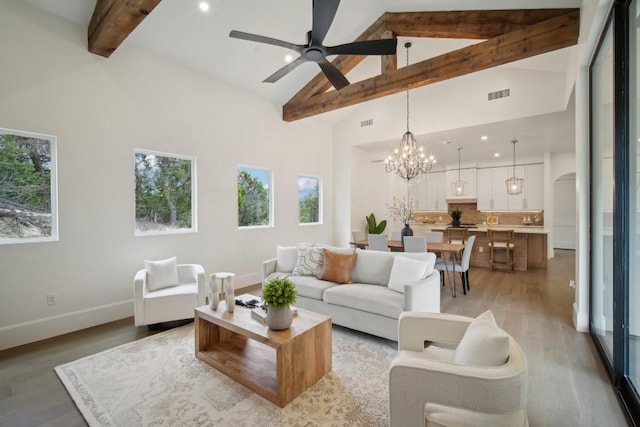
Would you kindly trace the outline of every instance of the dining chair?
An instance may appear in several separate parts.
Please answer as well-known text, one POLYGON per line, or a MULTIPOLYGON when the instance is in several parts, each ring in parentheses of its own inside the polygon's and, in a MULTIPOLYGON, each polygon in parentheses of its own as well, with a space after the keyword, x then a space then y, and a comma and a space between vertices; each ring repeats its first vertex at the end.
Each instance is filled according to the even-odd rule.
POLYGON ((385 251, 389 251, 387 240, 387 234, 368 234, 368 245, 370 250, 385 251))
POLYGON ((360 230, 352 230, 351 233, 352 237, 352 241, 359 241, 367 239, 365 233, 360 230))
POLYGON ((401 231, 392 231, 391 233, 390 240, 400 241, 402 240, 401 231))
POLYGON ((466 242, 460 262, 454 262, 453 259, 445 260, 444 259, 436 262, 435 268, 439 270, 441 274, 442 279, 445 271, 451 271, 455 274, 456 272, 461 274, 462 285, 464 295, 469 288, 469 277, 468 272, 470 264, 470 259, 472 252, 472 250, 476 237, 475 235, 471 235, 466 242))
POLYGON ((405 236, 403 242, 404 252, 426 252, 427 244, 426 240, 424 236, 405 236))
POLYGON ((444 238, 444 233, 439 231, 428 231, 430 232, 425 232, 425 238, 427 243, 431 242, 434 243, 442 243, 444 238))

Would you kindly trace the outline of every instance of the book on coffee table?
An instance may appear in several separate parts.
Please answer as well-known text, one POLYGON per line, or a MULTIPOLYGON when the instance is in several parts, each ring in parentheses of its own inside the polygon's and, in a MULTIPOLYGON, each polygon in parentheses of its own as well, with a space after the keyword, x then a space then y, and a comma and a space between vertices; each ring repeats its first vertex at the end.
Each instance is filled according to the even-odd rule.
POLYGON ((262 307, 258 307, 251 310, 251 314, 252 318, 264 324, 266 324, 266 318, 267 312, 265 308, 261 306, 262 307))

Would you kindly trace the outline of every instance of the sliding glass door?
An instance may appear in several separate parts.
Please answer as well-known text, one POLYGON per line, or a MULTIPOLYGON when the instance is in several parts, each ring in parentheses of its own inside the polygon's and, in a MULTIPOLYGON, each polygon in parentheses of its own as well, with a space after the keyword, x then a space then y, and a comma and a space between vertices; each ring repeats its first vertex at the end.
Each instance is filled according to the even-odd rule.
POLYGON ((613 46, 613 26, 609 25, 602 40, 591 70, 591 184, 592 188, 591 215, 592 230, 591 237, 591 331, 600 343, 609 363, 613 365, 613 278, 614 274, 613 255, 614 186, 613 165, 614 137, 613 73, 614 69, 613 46))
POLYGON ((630 259, 628 299, 629 303, 628 328, 628 378, 635 391, 640 390, 640 234, 640 169, 639 165, 640 147, 640 135, 637 130, 640 122, 640 76, 638 72, 640 68, 640 57, 638 53, 640 34, 640 7, 638 1, 633 1, 629 11, 629 84, 630 88, 629 111, 629 139, 630 143, 629 162, 629 184, 630 228, 629 254, 630 259))
POLYGON ((627 413, 636 423, 640 423, 640 401, 638 392, 640 385, 640 137, 638 130, 640 119, 640 58, 638 52, 640 36, 640 0, 616 0, 590 67, 591 147, 591 222, 590 329, 612 379, 614 387, 627 413))

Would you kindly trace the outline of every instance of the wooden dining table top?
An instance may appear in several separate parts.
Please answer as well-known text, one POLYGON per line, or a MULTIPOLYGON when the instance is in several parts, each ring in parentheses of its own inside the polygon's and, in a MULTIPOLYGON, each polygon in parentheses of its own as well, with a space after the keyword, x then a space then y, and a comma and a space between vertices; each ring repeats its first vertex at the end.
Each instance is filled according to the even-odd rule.
MULTIPOLYGON (((465 245, 461 243, 456 243, 438 242, 440 243, 428 242, 427 247, 428 251, 433 252, 458 253, 464 249, 465 245)), ((388 240, 387 245, 390 249, 403 250, 404 248, 402 241, 398 240, 388 240)), ((359 240, 350 242, 350 244, 360 247, 364 247, 368 246, 368 240, 359 240)))

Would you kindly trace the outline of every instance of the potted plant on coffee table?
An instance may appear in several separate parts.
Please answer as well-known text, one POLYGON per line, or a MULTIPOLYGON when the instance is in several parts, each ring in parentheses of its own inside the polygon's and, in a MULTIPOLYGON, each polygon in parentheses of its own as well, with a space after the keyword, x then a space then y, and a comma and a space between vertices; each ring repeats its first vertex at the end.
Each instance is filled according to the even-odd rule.
POLYGON ((292 281, 286 278, 274 278, 270 280, 264 285, 261 298, 267 307, 267 312, 266 321, 269 328, 273 330, 281 330, 288 329, 292 322, 292 314, 289 306, 296 301, 297 295, 297 289, 292 281))

